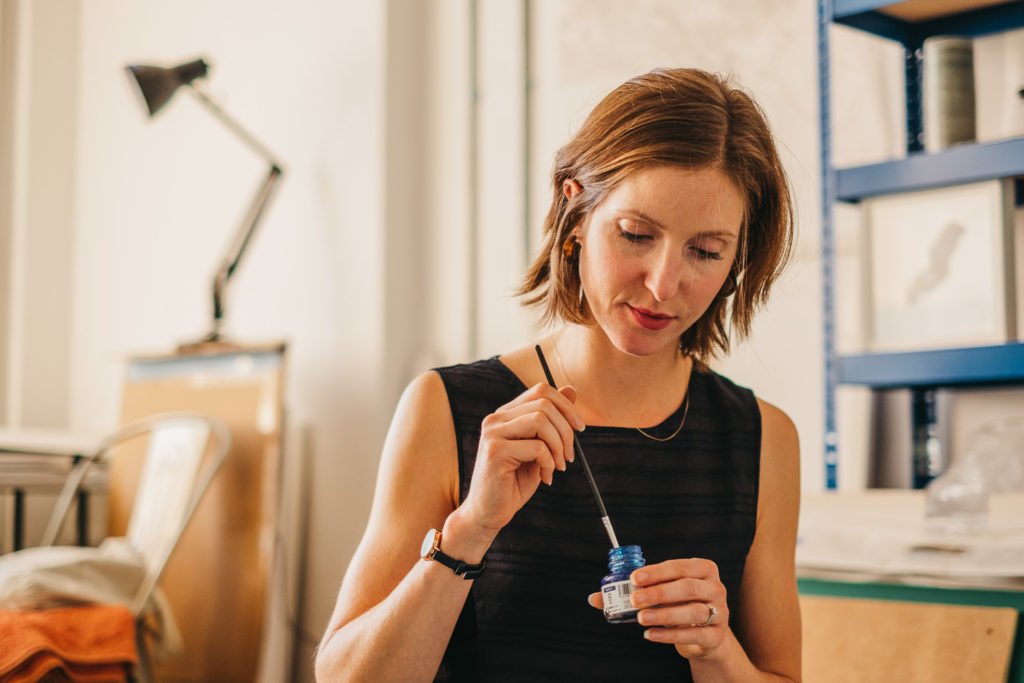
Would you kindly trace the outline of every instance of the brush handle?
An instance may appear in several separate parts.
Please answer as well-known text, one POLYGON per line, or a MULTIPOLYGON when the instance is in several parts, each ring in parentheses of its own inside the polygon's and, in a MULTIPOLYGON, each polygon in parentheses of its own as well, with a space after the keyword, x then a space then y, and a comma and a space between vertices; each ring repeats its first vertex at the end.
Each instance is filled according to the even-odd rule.
MULTIPOLYGON (((584 473, 589 485, 595 502, 601 515, 603 523, 614 548, 619 547, 610 519, 588 463, 577 438, 573 438, 573 445, 576 456, 583 468, 584 473)), ((554 379, 540 345, 535 345, 535 349, 546 378, 550 386, 557 389, 554 379)))

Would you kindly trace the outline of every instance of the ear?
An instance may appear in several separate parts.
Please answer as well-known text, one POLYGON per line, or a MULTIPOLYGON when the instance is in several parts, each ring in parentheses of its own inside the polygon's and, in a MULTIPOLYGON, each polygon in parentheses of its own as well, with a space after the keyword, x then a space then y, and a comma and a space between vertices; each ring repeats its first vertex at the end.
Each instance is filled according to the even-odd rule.
POLYGON ((574 179, 571 178, 564 181, 562 187, 563 193, 567 200, 571 200, 582 191, 581 185, 574 179))

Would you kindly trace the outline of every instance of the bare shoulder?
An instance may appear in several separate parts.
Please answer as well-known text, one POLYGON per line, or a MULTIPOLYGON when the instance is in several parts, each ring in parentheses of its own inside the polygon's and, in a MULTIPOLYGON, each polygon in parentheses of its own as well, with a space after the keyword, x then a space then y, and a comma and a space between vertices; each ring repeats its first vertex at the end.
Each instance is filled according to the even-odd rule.
POLYGON ((760 411, 762 424, 762 451, 766 448, 768 452, 761 456, 769 455, 773 460, 779 458, 788 459, 793 458, 799 460, 799 438, 795 424, 786 412, 770 403, 759 398, 757 400, 760 411))
MULTIPOLYGON (((457 489, 456 441, 452 416, 446 389, 440 374, 435 371, 427 371, 410 381, 398 404, 384 446, 377 490, 377 496, 385 494, 388 488, 401 488, 410 481, 431 482, 451 492, 457 489)), ((449 500, 455 505, 458 494, 449 500)))
POLYGON ((450 418, 451 413, 446 390, 443 379, 437 371, 432 370, 423 373, 414 378, 408 385, 403 393, 396 410, 395 419, 392 425, 392 432, 401 427, 398 418, 413 418, 413 426, 423 421, 429 422, 433 419, 439 419, 450 418))
POLYGON ((798 432, 794 423, 787 413, 771 403, 758 399, 762 422, 760 492, 758 503, 758 515, 760 519, 765 509, 764 501, 769 500, 779 501, 785 499, 792 504, 784 506, 775 506, 777 511, 785 510, 796 515, 794 507, 799 505, 800 477, 800 452, 798 432))

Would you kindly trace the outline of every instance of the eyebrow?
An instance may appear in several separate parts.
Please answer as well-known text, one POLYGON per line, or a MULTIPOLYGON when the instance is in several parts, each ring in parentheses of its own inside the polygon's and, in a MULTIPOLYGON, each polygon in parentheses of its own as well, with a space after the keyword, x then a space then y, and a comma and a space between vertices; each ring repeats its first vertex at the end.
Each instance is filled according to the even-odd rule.
MULTIPOLYGON (((620 211, 621 213, 651 224, 664 231, 666 230, 665 226, 658 221, 640 211, 629 209, 620 211)), ((698 232, 696 236, 701 237, 731 238, 738 239, 738 233, 734 233, 726 230, 703 230, 698 232)))

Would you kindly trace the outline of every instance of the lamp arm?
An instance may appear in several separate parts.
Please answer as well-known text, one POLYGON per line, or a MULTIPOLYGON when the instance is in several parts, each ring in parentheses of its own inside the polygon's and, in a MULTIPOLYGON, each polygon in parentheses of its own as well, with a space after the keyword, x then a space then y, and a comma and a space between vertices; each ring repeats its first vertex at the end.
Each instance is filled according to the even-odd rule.
POLYGON ((260 142, 234 119, 225 112, 217 103, 198 87, 194 84, 190 84, 189 88, 201 104, 207 108, 216 118, 262 158, 272 165, 280 167, 281 165, 272 153, 260 142))
POLYGON ((190 89, 200 102, 219 119, 222 123, 261 157, 270 164, 268 173, 258 188, 246 214, 234 235, 214 277, 212 294, 213 312, 212 330, 200 343, 220 341, 220 329, 225 316, 225 302, 227 285, 238 266, 264 214, 267 205, 283 173, 283 169, 270 151, 232 118, 215 102, 200 89, 192 85, 190 89))
POLYGON ((283 172, 278 166, 272 165, 264 180, 259 187, 246 215, 235 234, 214 277, 212 294, 213 298, 213 328, 204 341, 218 341, 220 337, 220 328, 225 316, 226 287, 238 266, 264 214, 266 207, 283 172))

